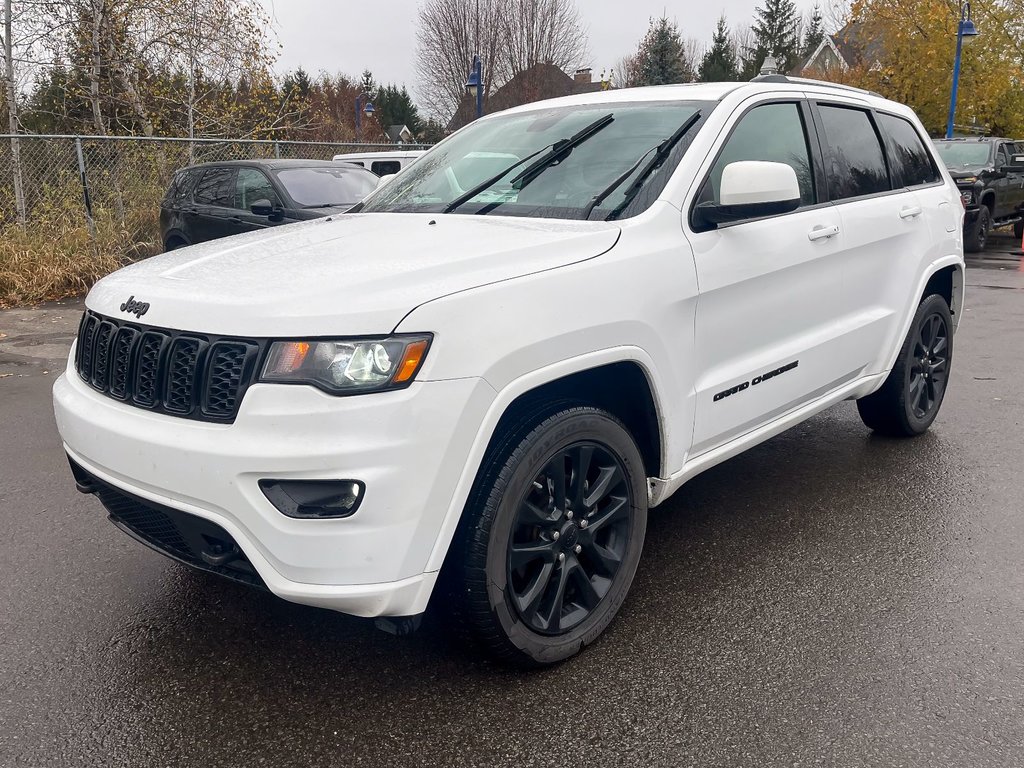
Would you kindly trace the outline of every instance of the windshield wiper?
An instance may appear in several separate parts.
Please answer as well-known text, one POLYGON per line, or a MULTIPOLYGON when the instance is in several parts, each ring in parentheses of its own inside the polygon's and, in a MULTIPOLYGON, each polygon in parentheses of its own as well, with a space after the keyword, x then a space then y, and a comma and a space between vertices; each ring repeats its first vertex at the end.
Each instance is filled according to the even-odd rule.
POLYGON ((322 203, 324 204, 307 205, 302 207, 305 209, 318 209, 322 208, 343 207, 349 204, 345 203, 322 203))
POLYGON ((643 168, 625 194, 623 201, 609 213, 605 220, 611 220, 621 213, 632 201, 639 192, 647 178, 662 165, 677 143, 685 136, 701 117, 699 109, 689 118, 670 136, 658 145, 648 150, 624 173, 614 180, 610 185, 591 200, 584 213, 583 220, 587 220, 595 208, 599 205, 639 168, 644 159, 653 151, 655 155, 643 168))
POLYGON ((537 158, 528 168, 511 180, 512 185, 528 176, 530 180, 521 185, 520 189, 530 182, 557 159, 563 159, 574 148, 610 123, 614 119, 613 114, 609 113, 587 126, 570 138, 561 140, 546 146, 519 160, 499 173, 483 181, 455 199, 444 208, 442 213, 450 213, 488 189, 517 168, 537 158))

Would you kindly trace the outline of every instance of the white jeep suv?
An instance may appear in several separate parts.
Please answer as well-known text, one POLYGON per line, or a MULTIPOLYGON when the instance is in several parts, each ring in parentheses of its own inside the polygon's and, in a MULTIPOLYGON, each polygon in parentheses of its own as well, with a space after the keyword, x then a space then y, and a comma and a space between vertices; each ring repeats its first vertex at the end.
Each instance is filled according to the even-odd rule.
POLYGON ((445 140, 348 214, 188 247, 124 268, 93 287, 67 371, 54 386, 56 418, 79 489, 98 496, 115 526, 178 561, 263 588, 285 599, 376 619, 391 631, 410 631, 434 594, 478 643, 509 664, 538 665, 564 660, 600 635, 624 601, 640 557, 648 512, 701 472, 843 400, 856 399, 864 422, 876 432, 910 437, 928 430, 943 400, 964 293, 960 196, 911 110, 864 91, 776 76, 749 83, 686 85, 596 93, 537 103, 483 118, 445 140))

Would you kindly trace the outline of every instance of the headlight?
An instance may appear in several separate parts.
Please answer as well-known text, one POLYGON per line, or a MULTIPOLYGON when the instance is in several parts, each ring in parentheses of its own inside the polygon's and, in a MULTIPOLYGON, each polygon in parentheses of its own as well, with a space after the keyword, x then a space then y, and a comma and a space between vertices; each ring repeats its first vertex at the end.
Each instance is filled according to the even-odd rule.
POLYGON ((958 185, 973 185, 977 180, 977 176, 970 176, 966 177, 961 177, 955 180, 958 185))
POLYGON ((430 335, 388 337, 377 339, 291 341, 277 341, 272 343, 260 377, 261 382, 311 384, 334 394, 351 394, 404 387, 411 383, 422 363, 432 339, 430 335))

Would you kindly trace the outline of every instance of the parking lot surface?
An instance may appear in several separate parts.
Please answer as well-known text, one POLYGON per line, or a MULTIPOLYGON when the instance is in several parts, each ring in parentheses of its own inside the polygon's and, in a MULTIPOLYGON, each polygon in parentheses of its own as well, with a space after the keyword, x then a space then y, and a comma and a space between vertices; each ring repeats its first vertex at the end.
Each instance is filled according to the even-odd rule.
POLYGON ((636 766, 1015 766, 1024 764, 1024 442, 1024 266, 1014 243, 1002 239, 997 249, 969 262, 967 306, 956 342, 953 381, 932 432, 912 442, 875 438, 862 426, 852 403, 843 404, 695 479, 651 516, 644 558, 629 599, 605 637, 577 659, 549 671, 522 675, 494 667, 449 644, 439 617, 430 616, 419 634, 395 639, 367 622, 294 604, 184 568, 140 546, 110 525, 96 500, 76 493, 54 426, 49 391, 78 322, 80 301, 0 314, 0 618, 0 766, 636 766))

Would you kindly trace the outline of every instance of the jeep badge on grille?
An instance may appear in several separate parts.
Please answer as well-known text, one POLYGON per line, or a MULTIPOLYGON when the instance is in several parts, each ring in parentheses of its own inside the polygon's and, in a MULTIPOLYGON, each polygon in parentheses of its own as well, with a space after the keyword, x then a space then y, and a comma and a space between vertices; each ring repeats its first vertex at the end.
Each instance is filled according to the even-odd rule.
POLYGON ((120 310, 129 313, 134 314, 139 318, 147 312, 150 307, 150 303, 144 302, 136 301, 133 294, 126 302, 120 305, 120 310))

